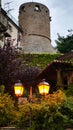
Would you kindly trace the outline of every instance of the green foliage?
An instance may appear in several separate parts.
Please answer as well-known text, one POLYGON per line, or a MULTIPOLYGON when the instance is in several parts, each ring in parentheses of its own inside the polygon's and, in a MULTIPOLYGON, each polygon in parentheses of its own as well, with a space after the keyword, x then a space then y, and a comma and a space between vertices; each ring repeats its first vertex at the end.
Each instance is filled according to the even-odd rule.
POLYGON ((72 83, 68 85, 68 89, 67 90, 63 90, 66 95, 69 96, 73 96, 73 83, 72 83))
POLYGON ((64 53, 68 53, 71 52, 73 49, 73 34, 71 33, 72 34, 65 36, 67 37, 61 36, 58 34, 58 39, 55 41, 57 45, 56 49, 60 52, 66 54, 64 53))
POLYGON ((10 96, 7 94, 3 94, 5 95, 0 95, 0 127, 4 126, 8 126, 13 125, 16 121, 17 117, 16 119, 17 115, 16 117, 17 113, 16 110, 14 106, 14 103, 10 96))
POLYGON ((21 77, 21 72, 22 68, 21 70, 22 66, 21 68, 21 63, 19 59, 20 52, 15 48, 14 48, 8 44, 6 46, 5 43, 3 48, 0 48, 0 85, 4 85, 5 87, 5 92, 9 92, 12 96, 13 92, 13 88, 10 86, 14 86, 13 85, 16 81, 17 79, 21 77))
POLYGON ((4 87, 4 85, 0 85, 0 93, 1 95, 4 94, 5 85, 4 87))
POLYGON ((73 127, 73 101, 70 99, 68 99, 65 103, 61 105, 60 111, 63 116, 64 118, 65 116, 64 121, 64 126, 67 127, 73 127))
POLYGON ((57 92, 53 94, 48 94, 50 95, 46 96, 44 100, 42 98, 41 101, 40 105, 39 103, 30 103, 26 102, 22 105, 19 105, 19 111, 20 115, 18 121, 18 127, 22 128, 26 128, 28 130, 46 130, 44 129, 49 130, 47 129, 52 130, 56 130, 60 129, 61 130, 65 130, 65 128, 70 127, 72 127, 73 125, 73 100, 72 102, 69 98, 69 100, 67 100, 65 94, 61 91, 57 91, 57 92), (31 128, 30 125, 30 118, 31 120, 31 128))
MULTIPOLYGON (((6 45, 2 48, 0 48, 0 85, 4 85, 5 87, 5 92, 6 92, 13 96, 13 86, 15 82, 18 82, 18 80, 24 81, 24 79, 22 78, 26 77, 25 82, 27 78, 29 83, 29 78, 23 74, 27 71, 27 68, 25 67, 29 67, 32 69, 31 67, 34 67, 35 66, 40 69, 40 68, 44 68, 46 65, 57 57, 57 54, 53 55, 49 54, 25 54, 21 52, 9 45, 10 43, 7 45, 6 45)), ((38 71, 35 71, 35 75, 36 77, 38 73, 36 72, 38 71)), ((27 75, 30 75, 30 72, 28 71, 29 74, 27 75)), ((34 73, 31 72, 32 76, 34 73)))
POLYGON ((33 90, 35 90, 38 83, 36 79, 37 79, 37 77, 41 71, 42 70, 38 67, 32 66, 27 66, 29 67, 25 67, 23 71, 22 79, 22 83, 25 85, 25 89, 28 90, 30 89, 30 86, 34 87, 33 88, 33 90))
POLYGON ((34 102, 32 103, 26 101, 25 100, 23 104, 18 104, 17 109, 14 105, 14 103, 10 96, 7 94, 1 95, 0 98, 0 126, 15 126, 19 128, 22 128, 28 130, 60 130, 64 130, 69 127, 73 127, 73 97, 71 98, 67 98, 64 93, 60 90, 58 90, 58 91, 52 94, 47 95, 44 99, 42 98, 40 99, 40 103, 39 103, 37 98, 34 98, 34 102))
POLYGON ((43 69, 44 68, 45 68, 47 64, 48 64, 59 56, 59 54, 22 54, 20 58, 24 63, 25 64, 29 66, 37 66, 43 69))

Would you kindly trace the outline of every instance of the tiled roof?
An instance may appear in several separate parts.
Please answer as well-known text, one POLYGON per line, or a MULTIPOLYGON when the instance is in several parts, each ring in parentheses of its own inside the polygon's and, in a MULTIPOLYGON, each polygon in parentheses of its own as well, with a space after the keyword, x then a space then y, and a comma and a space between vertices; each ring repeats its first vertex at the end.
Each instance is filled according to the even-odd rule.
POLYGON ((71 53, 67 53, 56 58, 58 60, 69 60, 67 61, 73 60, 73 52, 69 52, 71 53))
POLYGON ((48 74, 46 73, 52 74, 52 71, 57 69, 68 70, 70 68, 72 70, 73 70, 73 66, 71 62, 67 61, 55 60, 53 61, 49 64, 47 66, 39 75, 38 78, 42 76, 48 74))

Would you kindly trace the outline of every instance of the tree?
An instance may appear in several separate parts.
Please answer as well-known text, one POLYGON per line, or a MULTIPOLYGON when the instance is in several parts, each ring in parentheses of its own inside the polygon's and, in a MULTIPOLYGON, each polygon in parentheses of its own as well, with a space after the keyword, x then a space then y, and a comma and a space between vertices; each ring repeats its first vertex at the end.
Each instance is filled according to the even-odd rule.
POLYGON ((3 48, 0 48, 0 85, 4 85, 5 87, 5 92, 10 92, 8 93, 13 94, 13 87, 12 87, 15 82, 17 82, 17 79, 20 78, 20 73, 21 71, 19 70, 22 70, 21 67, 22 69, 21 64, 22 66, 20 59, 19 60, 20 53, 15 47, 11 46, 10 42, 9 41, 5 44, 4 44, 3 48))
POLYGON ((65 37, 64 36, 60 36, 58 33, 58 39, 56 40, 55 41, 57 45, 56 49, 60 52, 66 54, 64 53, 68 53, 72 51, 73 49, 73 38, 72 29, 71 31, 67 30, 71 33, 65 37))
POLYGON ((25 61, 27 59, 23 58, 22 59, 23 52, 22 54, 19 50, 14 47, 10 45, 9 40, 8 43, 3 46, 5 47, 1 48, 0 49, 0 86, 4 85, 5 87, 5 92, 7 92, 11 95, 13 96, 14 94, 14 83, 18 82, 18 80, 22 80, 21 81, 25 86, 27 89, 28 90, 30 86, 36 86, 37 83, 36 78, 40 71, 40 68, 39 67, 31 66, 27 65, 25 61))
POLYGON ((23 71, 22 79, 22 83, 25 85, 25 89, 27 89, 28 90, 32 85, 33 89, 33 90, 35 93, 36 87, 38 83, 37 77, 41 71, 42 70, 38 67, 34 66, 27 66, 29 67, 25 67, 23 71))

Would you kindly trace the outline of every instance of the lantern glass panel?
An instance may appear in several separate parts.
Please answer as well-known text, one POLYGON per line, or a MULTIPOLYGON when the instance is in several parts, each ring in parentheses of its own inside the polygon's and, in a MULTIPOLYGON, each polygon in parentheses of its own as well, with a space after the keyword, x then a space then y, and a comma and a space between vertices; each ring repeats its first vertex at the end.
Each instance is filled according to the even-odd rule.
POLYGON ((24 88, 22 84, 18 85, 20 84, 15 84, 14 88, 15 94, 18 98, 19 97, 23 95, 24 88))

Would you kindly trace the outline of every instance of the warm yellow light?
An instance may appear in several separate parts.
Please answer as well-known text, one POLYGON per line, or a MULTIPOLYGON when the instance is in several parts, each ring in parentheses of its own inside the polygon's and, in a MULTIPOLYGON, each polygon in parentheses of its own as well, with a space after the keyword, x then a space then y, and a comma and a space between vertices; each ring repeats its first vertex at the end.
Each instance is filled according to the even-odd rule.
POLYGON ((47 82, 43 81, 38 85, 39 92, 40 94, 45 95, 49 93, 50 86, 47 82))
POLYGON ((16 83, 14 86, 15 95, 18 97, 22 96, 23 94, 24 88, 22 84, 20 83, 16 83))

